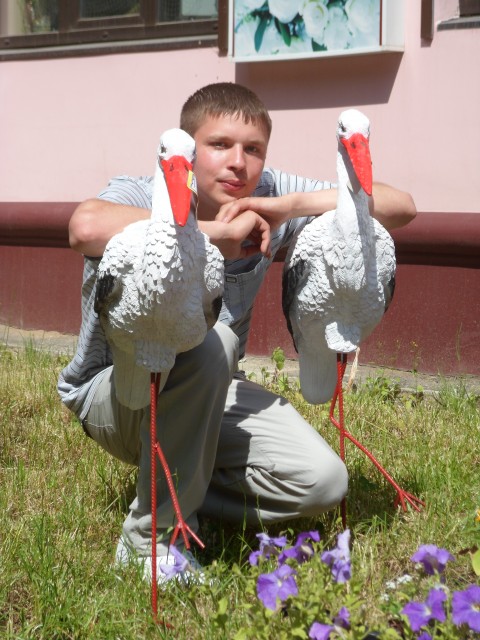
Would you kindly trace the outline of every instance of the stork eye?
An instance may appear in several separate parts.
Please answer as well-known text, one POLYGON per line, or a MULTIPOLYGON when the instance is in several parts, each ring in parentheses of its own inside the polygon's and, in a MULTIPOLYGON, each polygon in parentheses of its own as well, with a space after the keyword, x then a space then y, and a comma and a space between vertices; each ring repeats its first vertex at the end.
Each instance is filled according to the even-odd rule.
POLYGON ((162 142, 160 146, 160 151, 162 154, 166 153, 166 149, 167 151, 165 144, 162 142))
POLYGON ((346 128, 344 124, 341 122, 339 122, 339 127, 341 132, 344 133, 346 132, 346 128))

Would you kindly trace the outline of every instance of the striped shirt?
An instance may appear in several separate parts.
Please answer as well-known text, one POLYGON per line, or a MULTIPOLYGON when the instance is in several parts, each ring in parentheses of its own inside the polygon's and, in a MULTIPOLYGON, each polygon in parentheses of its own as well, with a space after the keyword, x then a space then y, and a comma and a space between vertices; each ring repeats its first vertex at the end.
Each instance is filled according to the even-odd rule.
MULTIPOLYGON (((82 321, 76 354, 73 359, 59 375, 58 390, 64 404, 82 420, 88 412, 99 381, 99 374, 112 363, 112 356, 98 317, 93 308, 94 304, 97 269, 101 258, 85 257, 82 290, 82 321)), ((288 246, 308 221, 308 218, 295 218, 284 224, 272 234, 270 259, 258 254, 245 259, 225 261, 225 286, 220 321, 229 325, 240 339, 240 358, 244 355, 250 325, 253 303, 266 273, 278 250, 288 246)), ((134 178, 126 176, 121 176, 111 180, 108 186, 98 197, 116 203, 151 209, 153 184, 153 177, 134 178)), ((273 197, 295 192, 304 192, 332 188, 332 183, 307 179, 270 169, 265 169, 253 194, 258 197, 273 197)))

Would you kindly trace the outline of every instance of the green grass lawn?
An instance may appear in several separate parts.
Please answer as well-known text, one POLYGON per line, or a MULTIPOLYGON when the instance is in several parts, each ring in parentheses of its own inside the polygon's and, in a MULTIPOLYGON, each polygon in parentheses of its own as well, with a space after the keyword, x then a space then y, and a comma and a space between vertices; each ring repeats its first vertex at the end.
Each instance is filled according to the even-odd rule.
MULTIPOLYGON (((187 590, 174 586, 159 594, 159 607, 172 629, 152 621, 149 585, 133 565, 121 571, 113 569, 114 551, 129 504, 134 495, 136 470, 111 458, 83 434, 81 426, 62 406, 55 390, 58 373, 67 360, 27 346, 18 352, 0 348, 0 637, 53 639, 212 638, 308 637, 308 628, 294 630, 295 609, 281 613, 259 613, 252 570, 248 561, 250 551, 257 548, 256 531, 208 520, 202 522, 201 536, 208 548, 197 556, 207 568, 208 584, 187 590), (265 631, 266 620, 273 630, 265 631)), ((479 397, 466 389, 461 380, 448 383, 432 395, 402 391, 386 378, 375 378, 345 396, 345 413, 348 429, 369 448, 402 486, 427 502, 421 513, 394 510, 395 492, 360 451, 347 441, 347 466, 349 470, 348 523, 352 536, 352 564, 357 586, 349 590, 370 629, 386 621, 381 599, 386 583, 414 570, 410 557, 423 542, 447 548, 457 559, 446 567, 446 583, 454 590, 479 582, 472 565, 472 554, 480 544, 480 523, 475 521, 480 502, 480 430, 479 397)), ((276 376, 264 376, 263 382, 284 393, 338 451, 338 432, 328 421, 328 407, 310 407, 302 399, 295 384, 276 376)), ((307 522, 292 521, 268 530, 273 536, 285 531, 292 540, 301 531, 318 529, 326 546, 333 545, 341 528, 338 510, 307 522)), ((321 606, 320 575, 314 563, 301 576, 303 604, 309 589, 316 607, 321 606)), ((348 638, 364 637, 349 632, 348 638)), ((467 634, 450 637, 475 637, 467 634)))

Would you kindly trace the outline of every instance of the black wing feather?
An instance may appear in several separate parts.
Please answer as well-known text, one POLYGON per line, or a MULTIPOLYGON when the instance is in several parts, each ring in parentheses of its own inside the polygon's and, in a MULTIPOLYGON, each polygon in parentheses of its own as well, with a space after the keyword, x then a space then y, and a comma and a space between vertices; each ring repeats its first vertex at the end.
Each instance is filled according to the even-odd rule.
POLYGON ((94 303, 94 310, 98 315, 103 310, 109 301, 115 289, 115 283, 116 279, 110 274, 106 274, 97 280, 96 287, 94 303))
POLYGON ((292 337, 293 343, 296 348, 290 316, 290 309, 296 294, 297 289, 305 271, 306 265, 306 261, 300 260, 292 266, 286 267, 284 270, 282 281, 282 309, 286 320, 287 328, 292 337))

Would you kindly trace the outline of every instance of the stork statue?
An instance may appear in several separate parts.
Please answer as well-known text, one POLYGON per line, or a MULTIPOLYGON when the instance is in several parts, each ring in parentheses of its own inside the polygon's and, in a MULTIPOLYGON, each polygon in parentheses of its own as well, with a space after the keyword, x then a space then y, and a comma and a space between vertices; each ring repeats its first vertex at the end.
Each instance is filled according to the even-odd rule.
POLYGON ((98 269, 95 308, 111 349, 114 363, 114 381, 119 402, 133 409, 145 408, 150 402, 152 498, 152 606, 156 616, 156 502, 156 460, 158 455, 164 470, 177 521, 170 541, 174 544, 180 531, 186 548, 190 548, 188 533, 203 548, 202 543, 183 518, 168 465, 156 436, 157 399, 178 354, 198 346, 216 321, 220 312, 224 278, 223 257, 219 251, 198 228, 196 217, 197 194, 192 165, 195 153, 195 141, 182 129, 170 129, 162 134, 158 150, 153 189, 151 218, 131 223, 108 242, 98 269))
MULTIPOLYGON (((424 503, 401 488, 363 445, 344 428, 342 383, 347 361, 347 354, 356 351, 361 341, 367 338, 381 320, 393 296, 396 264, 393 239, 382 225, 370 215, 368 198, 372 193, 372 169, 369 145, 370 126, 368 118, 358 110, 350 109, 341 113, 337 129, 338 150, 337 157, 337 208, 317 217, 302 230, 286 257, 283 278, 282 304, 288 327, 299 356, 300 385, 303 396, 309 403, 318 404, 331 400, 330 419, 340 432, 340 454, 344 460, 344 438, 350 439, 366 454, 397 491, 397 501, 406 511, 406 501, 417 510, 424 503), (339 421, 333 416, 338 399, 339 421)), ((345 501, 342 505, 342 518, 345 526, 345 501)))

